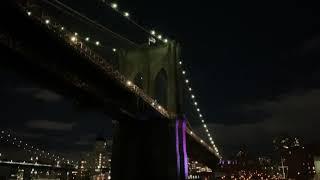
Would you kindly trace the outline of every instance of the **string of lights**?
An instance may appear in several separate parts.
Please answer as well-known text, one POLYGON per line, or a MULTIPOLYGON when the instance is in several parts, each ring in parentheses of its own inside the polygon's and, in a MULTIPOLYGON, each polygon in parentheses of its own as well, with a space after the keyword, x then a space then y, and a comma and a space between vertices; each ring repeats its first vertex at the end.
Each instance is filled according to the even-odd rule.
POLYGON ((42 1, 65 13, 79 20, 88 24, 91 24, 103 31, 108 33, 115 37, 116 37, 125 41, 135 47, 139 47, 138 46, 137 44, 122 36, 114 32, 108 28, 100 24, 89 18, 77 11, 68 6, 61 2, 57 0, 53 0, 56 4, 47 0, 42 0, 42 1))
POLYGON ((169 41, 169 39, 165 37, 160 33, 158 33, 154 30, 148 30, 137 23, 131 18, 130 17, 130 13, 128 11, 124 11, 120 10, 119 5, 117 3, 113 2, 109 2, 105 0, 99 0, 102 2, 113 9, 114 11, 118 13, 124 17, 129 21, 135 25, 148 34, 155 39, 159 39, 158 40, 163 42, 164 43, 168 43, 169 41))
POLYGON ((15 147, 21 148, 25 151, 31 154, 32 154, 31 159, 32 161, 33 159, 33 155, 35 159, 38 159, 38 157, 41 157, 49 159, 58 163, 63 162, 67 164, 75 164, 73 160, 69 160, 59 156, 53 153, 47 152, 44 150, 39 149, 39 148, 32 145, 24 142, 23 140, 16 137, 11 133, 8 131, 2 130, 0 136, 0 140, 11 144, 17 146, 15 147))
MULTIPOLYGON (((137 93, 149 103, 158 111, 162 114, 168 117, 171 117, 170 113, 164 108, 161 105, 157 103, 157 100, 153 99, 147 95, 136 85, 129 80, 124 80, 123 83, 125 86, 134 92, 137 93)), ((198 103, 195 99, 195 97, 192 93, 192 88, 191 88, 189 79, 185 78, 185 82, 187 85, 188 90, 191 94, 191 98, 202 122, 208 137, 218 157, 221 157, 217 148, 213 140, 201 113, 200 112, 200 108, 198 108, 198 103)), ((76 32, 71 35, 69 40, 73 43, 76 44, 81 44, 90 43, 94 42, 95 45, 99 47, 104 47, 100 41, 92 41, 91 42, 90 37, 82 37, 76 32), (85 41, 80 41, 83 40, 85 41)), ((162 35, 158 34, 153 30, 149 32, 152 36, 157 38, 161 40, 165 43, 167 43, 169 39, 164 39, 163 40, 162 35)), ((117 3, 112 3, 108 5, 112 6, 111 7, 119 12, 117 3)), ((51 22, 49 18, 47 18, 40 22, 44 23, 49 26, 51 22)), ((66 30, 65 26, 60 26, 60 31, 62 32, 66 32, 66 30)), ((28 9, 27 14, 28 16, 32 16, 32 12, 28 9)), ((206 145, 202 139, 198 137, 197 137, 202 144, 206 145)), ((115 54, 117 52, 117 48, 112 48, 112 50, 115 54)), ((186 71, 184 69, 181 74, 186 75, 186 71)), ((124 13, 124 16, 128 18, 129 14, 124 13)), ((179 65, 182 65, 182 61, 179 61, 179 65)), ((209 147, 207 148, 211 150, 211 146, 207 146, 209 147)), ((124 78, 118 78, 121 79, 126 79, 124 78)))
POLYGON ((193 92, 194 91, 191 85, 190 79, 188 79, 187 74, 186 68, 183 68, 183 62, 179 60, 178 64, 180 67, 182 76, 184 79, 184 83, 187 89, 189 96, 191 102, 192 102, 191 106, 193 106, 200 120, 205 131, 207 135, 208 139, 215 151, 217 156, 221 158, 221 156, 217 147, 210 133, 207 125, 203 114, 201 112, 200 106, 198 101, 197 100, 197 99, 193 92))

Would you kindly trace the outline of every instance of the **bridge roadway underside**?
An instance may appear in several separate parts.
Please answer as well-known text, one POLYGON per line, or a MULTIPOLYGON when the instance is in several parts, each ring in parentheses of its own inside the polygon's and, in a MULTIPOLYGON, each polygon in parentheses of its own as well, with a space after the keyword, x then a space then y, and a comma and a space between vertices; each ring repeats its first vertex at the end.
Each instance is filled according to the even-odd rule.
MULTIPOLYGON (((175 130, 175 120, 166 119, 149 104, 142 100, 142 98, 136 95, 125 88, 115 79, 107 75, 98 67, 83 56, 78 53, 55 34, 54 34, 27 17, 14 6, 4 1, 0 8, 0 35, 5 35, 0 38, 0 68, 4 67, 6 69, 11 68, 29 79, 35 81, 44 88, 51 89, 72 99, 78 107, 89 108, 103 112, 113 119, 118 120, 115 128, 112 164, 112 179, 139 179, 143 178, 154 179, 181 179, 178 177, 175 130)), ((208 152, 204 147, 189 136, 188 139, 188 151, 192 158, 207 163, 211 168, 215 167, 217 158, 208 152)))

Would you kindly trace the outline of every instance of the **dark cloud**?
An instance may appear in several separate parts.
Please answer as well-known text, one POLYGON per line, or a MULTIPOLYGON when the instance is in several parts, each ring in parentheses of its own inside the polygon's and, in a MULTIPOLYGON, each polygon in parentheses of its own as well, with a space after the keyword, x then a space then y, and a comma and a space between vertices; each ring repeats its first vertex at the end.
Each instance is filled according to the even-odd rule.
POLYGON ((83 135, 79 137, 79 139, 74 143, 77 145, 82 145, 80 146, 88 145, 92 145, 93 141, 97 136, 97 134, 93 134, 93 133, 91 134, 83 135))
POLYGON ((16 88, 15 91, 19 93, 30 94, 31 94, 31 96, 39 100, 42 100, 48 102, 57 102, 62 100, 64 98, 55 92, 44 89, 36 88, 30 88, 22 87, 20 88, 16 88))
MULTIPOLYGON (((316 142, 320 142, 320 137, 315 135, 318 134, 318 128, 320 125, 320 89, 316 89, 300 94, 292 94, 281 96, 277 100, 260 102, 260 104, 248 105, 245 107, 250 111, 254 110, 263 111, 271 115, 268 117, 257 119, 255 123, 247 123, 239 122, 235 125, 221 124, 215 124, 213 123, 209 124, 209 129, 213 131, 213 135, 220 146, 226 152, 235 151, 234 147, 239 147, 241 144, 248 145, 252 151, 259 151, 261 152, 270 151, 272 147, 272 139, 276 136, 284 133, 299 137, 306 143, 316 142)), ((198 132, 202 134, 203 129, 199 127, 198 132)))
POLYGON ((19 137, 26 139, 25 138, 31 139, 35 139, 44 138, 46 135, 42 133, 30 132, 16 131, 15 134, 18 138, 19 137))
POLYGON ((73 123, 67 123, 59 122, 44 120, 33 120, 31 121, 27 121, 26 124, 27 127, 35 129, 51 130, 66 131, 71 131, 76 124, 77 123, 71 122, 73 123))

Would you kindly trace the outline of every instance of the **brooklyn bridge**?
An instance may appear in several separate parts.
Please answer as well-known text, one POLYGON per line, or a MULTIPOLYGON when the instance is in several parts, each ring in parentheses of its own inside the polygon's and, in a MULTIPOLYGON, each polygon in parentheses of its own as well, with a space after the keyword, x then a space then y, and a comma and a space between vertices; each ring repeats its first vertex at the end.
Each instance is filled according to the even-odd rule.
MULTIPOLYGON (((195 94, 181 55, 181 47, 178 41, 167 38, 151 29, 147 30, 130 19, 130 13, 119 10, 117 4, 101 1, 100 5, 106 6, 111 18, 121 19, 115 24, 101 24, 57 0, 10 0, 1 2, 0 49, 1 65, 10 68, 46 88, 72 99, 87 108, 94 109, 108 115, 116 122, 114 127, 111 163, 112 170, 108 178, 113 179, 140 179, 137 177, 147 177, 151 179, 198 179, 200 175, 188 172, 191 162, 197 162, 207 168, 206 173, 214 171, 219 161, 222 157, 214 140, 214 135, 210 133, 195 94), (202 131, 207 137, 203 138, 193 130, 190 120, 197 121, 202 124, 202 131), (188 116, 190 110, 195 112, 193 116, 188 116)), ((31 178, 32 174, 43 172, 53 172, 63 179, 71 179, 79 165, 66 157, 55 155, 48 150, 43 150, 31 144, 23 143, 23 137, 15 137, 13 132, 4 129, 1 134, 2 146, 14 146, 24 155, 20 157, 6 156, 2 153, 0 160, 0 167, 13 167, 21 172, 25 179, 31 178)))

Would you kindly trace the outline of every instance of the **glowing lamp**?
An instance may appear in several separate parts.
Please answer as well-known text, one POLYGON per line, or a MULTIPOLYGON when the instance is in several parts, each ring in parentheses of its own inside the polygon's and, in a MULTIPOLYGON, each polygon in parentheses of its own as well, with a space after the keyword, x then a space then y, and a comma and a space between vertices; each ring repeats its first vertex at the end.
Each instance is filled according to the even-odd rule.
POLYGON ((112 3, 111 6, 113 9, 117 9, 118 7, 119 6, 115 3, 112 3))

